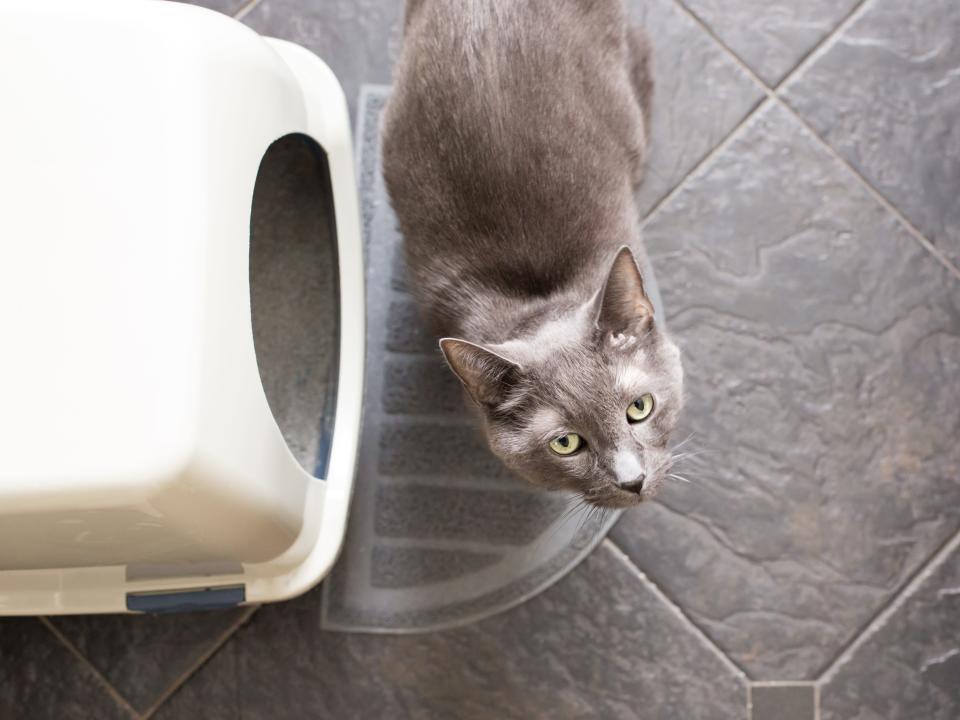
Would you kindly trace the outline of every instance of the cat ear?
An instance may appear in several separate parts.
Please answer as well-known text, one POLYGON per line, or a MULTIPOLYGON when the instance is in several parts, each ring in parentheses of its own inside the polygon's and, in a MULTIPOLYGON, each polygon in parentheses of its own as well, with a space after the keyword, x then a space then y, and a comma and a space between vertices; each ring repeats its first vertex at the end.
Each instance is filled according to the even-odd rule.
POLYGON ((452 338, 442 338, 440 342, 440 347, 449 366, 458 377, 476 403, 484 407, 491 407, 502 401, 520 369, 518 364, 478 345, 463 340, 452 338))
POLYGON ((644 289, 640 271, 632 252, 628 246, 623 246, 618 252, 612 264, 608 277, 599 297, 595 324, 603 333, 637 335, 653 320, 654 308, 644 289))

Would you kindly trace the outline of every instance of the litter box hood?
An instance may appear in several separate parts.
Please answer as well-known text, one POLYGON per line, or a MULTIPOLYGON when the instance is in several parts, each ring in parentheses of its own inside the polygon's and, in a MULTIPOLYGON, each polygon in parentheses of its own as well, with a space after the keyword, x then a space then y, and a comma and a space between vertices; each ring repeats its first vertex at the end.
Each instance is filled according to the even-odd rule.
POLYGON ((0 614, 42 614, 170 609, 283 599, 307 590, 329 571, 342 543, 354 473, 360 420, 364 348, 363 264, 347 107, 338 83, 326 65, 298 45, 266 39, 224 16, 192 6, 161 2, 36 2, 5 1, 0 10, 0 95, 5 109, 0 117, 0 434, 0 614), (265 392, 251 318, 250 239, 252 197, 265 153, 282 137, 306 147, 332 192, 332 315, 335 394, 322 423, 327 432, 316 477, 291 453, 265 392))

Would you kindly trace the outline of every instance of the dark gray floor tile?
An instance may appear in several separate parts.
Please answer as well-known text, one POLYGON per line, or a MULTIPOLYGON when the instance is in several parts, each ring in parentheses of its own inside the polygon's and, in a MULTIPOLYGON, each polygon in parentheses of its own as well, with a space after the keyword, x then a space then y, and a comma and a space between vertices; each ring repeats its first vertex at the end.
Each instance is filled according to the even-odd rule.
POLYGON ((194 664, 246 610, 238 609, 231 611, 150 616, 146 615, 115 615, 65 616, 51 619, 56 626, 98 670, 137 710, 142 711, 150 707, 169 686, 194 664))
POLYGON ((659 211, 646 231, 648 249, 660 281, 669 324, 684 350, 687 387, 686 431, 697 433, 685 449, 707 451, 686 468, 692 484, 671 486, 659 502, 624 514, 612 537, 757 680, 811 680, 878 608, 960 523, 960 414, 960 285, 785 110, 769 105, 718 158, 659 211))
POLYGON ((352 117, 355 113, 359 90, 362 83, 389 83, 393 64, 398 54, 401 36, 404 3, 399 0, 265 0, 244 18, 244 22, 261 34, 293 41, 313 51, 330 66, 343 87, 352 117))
POLYGON ((461 629, 431 634, 396 636, 326 633, 319 631, 319 610, 309 602, 267 607, 161 709, 159 720, 204 716, 218 720, 272 717, 280 701, 303 717, 358 718, 458 718, 507 720, 511 718, 642 718, 646 720, 727 720, 745 716, 746 698, 742 677, 710 650, 702 640, 610 546, 605 544, 565 579, 540 596, 504 614, 461 629))
POLYGON ((865 640, 855 645, 838 665, 824 680, 820 701, 823 720, 883 720, 899 718, 922 718, 926 720, 954 720, 960 716, 960 537, 957 537, 930 568, 911 585, 911 589, 865 635, 865 640))
POLYGON ((758 0, 681 0, 684 4, 712 29, 723 42, 769 85, 774 86, 788 74, 824 37, 830 33, 861 0, 758 0))
MULTIPOLYGON (((299 699, 291 695, 288 684, 277 685, 267 708, 261 707, 259 711, 243 709, 244 698, 240 689, 244 682, 241 678, 240 662, 245 648, 234 638, 215 655, 150 717, 154 720, 238 720, 245 718, 252 720, 262 720, 294 718, 318 718, 325 720, 325 716, 306 711, 299 699)), ((283 637, 266 638, 268 644, 259 650, 268 656, 275 654, 275 643, 284 643, 283 637)))
POLYGON ((756 685, 750 688, 751 711, 750 720, 816 720, 815 713, 815 688, 813 684, 807 685, 756 685))
POLYGON ((904 3, 893 0, 877 0, 840 36, 838 41, 786 88, 786 98, 828 142, 918 227, 922 233, 956 262, 960 261, 960 134, 960 12, 954 0, 930 0, 920 3, 904 3))
POLYGON ((120 706, 97 679, 92 671, 79 660, 46 628, 38 620, 7 618, 0 620, 0 718, 13 720, 21 718, 32 720, 84 720, 95 718, 104 720, 130 718, 131 714, 120 706))
POLYGON ((646 27, 653 46, 655 89, 650 153, 646 176, 637 201, 644 214, 678 184, 680 180, 730 132, 762 98, 762 91, 710 37, 671 0, 628 0, 631 20, 646 27))
POLYGON ((895 720, 899 719, 954 720, 960 716, 960 538, 956 538, 948 552, 920 578, 915 590, 896 604, 886 621, 867 633, 865 642, 852 648, 852 655, 827 677, 821 692, 822 720, 895 720))

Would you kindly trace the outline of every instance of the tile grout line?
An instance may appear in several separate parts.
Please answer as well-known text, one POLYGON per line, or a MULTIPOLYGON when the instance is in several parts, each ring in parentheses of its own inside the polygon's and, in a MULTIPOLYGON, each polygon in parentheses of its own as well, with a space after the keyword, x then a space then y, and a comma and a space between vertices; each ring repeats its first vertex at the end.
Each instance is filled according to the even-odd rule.
MULTIPOLYGON (((770 100, 793 116, 815 140, 858 181, 873 199, 894 216, 912 238, 944 266, 947 271, 960 281, 960 269, 951 261, 928 239, 878 190, 849 162, 838 153, 781 95, 782 89, 835 45, 841 34, 853 24, 869 9, 874 0, 863 0, 829 33, 816 44, 801 61, 772 88, 768 85, 698 16, 683 4, 682 0, 675 0, 675 4, 718 44, 721 48, 764 92, 770 100)), ((679 183, 684 185, 690 173, 679 183)), ((752 114, 759 112, 763 103, 752 114)), ((676 194, 672 190, 668 197, 676 194)))
POLYGON ((247 0, 232 14, 232 18, 236 20, 241 21, 260 4, 261 4, 262 0, 247 0))
POLYGON ((878 190, 850 163, 844 158, 795 110, 781 98, 777 96, 775 100, 777 104, 791 114, 816 141, 858 181, 867 192, 876 202, 893 215, 898 222, 916 242, 935 258, 952 275, 960 281, 960 269, 949 259, 906 218, 904 214, 897 208, 878 190))
POLYGON ((822 54, 823 48, 860 16, 862 8, 869 4, 872 0, 861 0, 838 24, 807 52, 805 56, 772 88, 716 34, 710 26, 680 0, 674 0, 674 5, 696 25, 708 35, 717 45, 748 77, 767 96, 750 109, 746 114, 725 136, 678 181, 674 187, 651 207, 642 220, 642 225, 646 225, 658 210, 681 191, 689 179, 693 176, 715 156, 728 147, 742 128, 747 125, 752 118, 760 113, 769 100, 781 102, 775 91, 792 79, 822 54))
POLYGON ((772 88, 712 29, 709 24, 684 4, 682 0, 674 0, 675 4, 729 56, 768 96, 775 97, 777 91, 791 81, 832 47, 838 37, 865 12, 872 0, 861 0, 835 27, 816 43, 798 63, 772 88))
POLYGON ((170 684, 167 688, 142 714, 142 720, 148 720, 207 662, 233 637, 240 628, 248 622, 259 609, 259 605, 248 606, 246 611, 223 632, 213 644, 170 684))
POLYGON ((656 597, 663 602, 678 617, 693 630, 696 635, 702 640, 721 661, 731 671, 743 681, 749 693, 751 679, 746 671, 730 658, 702 628, 675 602, 635 564, 631 558, 608 536, 597 546, 608 545, 617 558, 632 572, 641 583, 651 589, 656 597))
POLYGON ((751 681, 751 687, 758 687, 770 688, 781 687, 811 687, 816 685, 817 680, 806 680, 784 681, 772 680, 774 681, 763 680, 758 681, 751 681))
POLYGON ((837 42, 837 38, 859 19, 867 11, 868 7, 874 0, 861 0, 838 22, 836 26, 811 48, 807 52, 792 69, 788 72, 770 89, 774 92, 778 92, 818 60, 837 42))
POLYGON ((704 168, 718 155, 729 147, 739 135, 741 130, 747 126, 753 117, 759 114, 763 107, 769 103, 770 97, 759 100, 731 130, 686 173, 680 178, 676 184, 647 211, 641 221, 641 227, 646 226, 659 210, 683 190, 690 179, 704 168))
MULTIPOLYGON (((837 152, 781 95, 782 90, 800 74, 806 70, 836 44, 840 36, 868 10, 873 0, 861 0, 840 23, 807 53, 805 57, 771 89, 704 21, 683 4, 682 0, 675 0, 676 5, 719 45, 731 58, 766 94, 768 98, 749 115, 757 114, 768 101, 774 103, 791 115, 830 156, 849 172, 876 202, 889 212, 914 240, 944 266, 949 273, 960 280, 960 270, 928 239, 878 190, 850 163, 837 152)), ((953 545, 960 544, 960 529, 954 536, 946 541, 926 559, 904 584, 873 616, 868 622, 854 633, 851 639, 818 674, 815 683, 815 719, 820 720, 821 687, 849 657, 902 604, 903 600, 926 576, 927 572, 953 545)), ((669 195, 674 195, 691 175, 692 170, 669 195)))
POLYGON ((818 686, 825 684, 830 681, 835 674, 868 639, 885 626, 890 617, 901 608, 918 587, 929 578, 949 555, 960 549, 960 528, 950 536, 924 561, 863 626, 856 631, 831 661, 827 663, 817 676, 816 682, 818 686))
POLYGON ((117 704, 134 718, 140 718, 140 714, 127 700, 74 644, 44 615, 37 618, 72 655, 93 674, 96 680, 117 704))
POLYGON ((876 201, 889 212, 920 245, 931 254, 946 268, 949 273, 960 279, 960 269, 950 260, 890 201, 854 166, 836 151, 830 143, 796 110, 781 95, 787 84, 818 60, 839 41, 839 36, 863 16, 875 0, 863 0, 839 23, 837 27, 809 52, 807 56, 769 92, 777 104, 791 114, 823 147, 831 156, 850 172, 876 201))

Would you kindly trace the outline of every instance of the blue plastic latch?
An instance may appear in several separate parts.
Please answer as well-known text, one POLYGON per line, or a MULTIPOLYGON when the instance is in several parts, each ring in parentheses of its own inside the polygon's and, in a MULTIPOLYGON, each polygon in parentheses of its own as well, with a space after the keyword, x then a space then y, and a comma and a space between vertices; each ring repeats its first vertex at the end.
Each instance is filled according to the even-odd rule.
POLYGON ((212 587, 203 589, 137 593, 128 593, 126 597, 126 606, 129 611, 155 614, 213 610, 231 608, 245 601, 245 586, 212 587))

